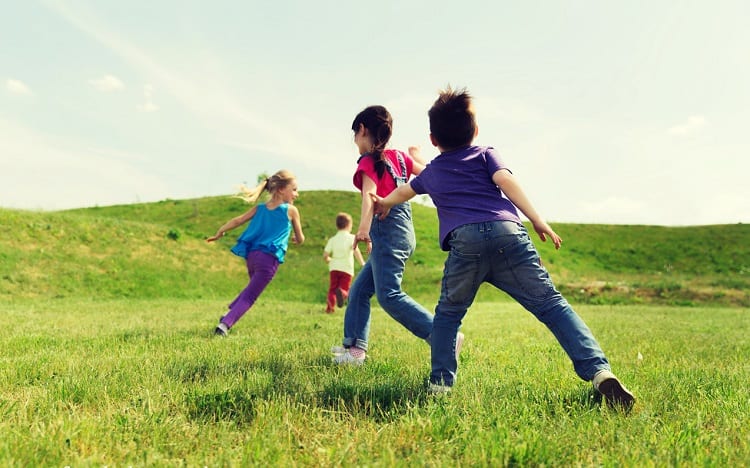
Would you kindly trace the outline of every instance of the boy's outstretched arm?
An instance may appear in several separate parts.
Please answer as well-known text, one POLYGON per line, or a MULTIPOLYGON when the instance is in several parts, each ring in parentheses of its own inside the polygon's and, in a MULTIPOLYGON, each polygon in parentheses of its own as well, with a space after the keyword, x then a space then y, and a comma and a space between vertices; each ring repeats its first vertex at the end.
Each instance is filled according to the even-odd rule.
POLYGON ((409 183, 400 186, 386 197, 384 198, 379 197, 373 193, 369 193, 374 204, 374 213, 379 216, 380 219, 384 219, 388 214, 392 207, 400 203, 407 201, 416 196, 416 192, 411 187, 409 183))
POLYGON ((502 169, 495 172, 492 177, 493 182, 497 185, 506 196, 529 220, 542 241, 546 241, 547 235, 552 240, 556 249, 560 248, 562 240, 546 222, 538 214, 514 176, 508 170, 502 169))

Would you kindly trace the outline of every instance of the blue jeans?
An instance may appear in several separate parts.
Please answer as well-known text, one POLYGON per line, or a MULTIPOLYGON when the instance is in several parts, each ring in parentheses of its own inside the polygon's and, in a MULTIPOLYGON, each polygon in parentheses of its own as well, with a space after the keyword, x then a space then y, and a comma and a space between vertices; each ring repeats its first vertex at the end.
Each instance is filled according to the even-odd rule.
POLYGON ((495 221, 462 225, 449 234, 450 253, 445 263, 441 294, 437 307, 433 325, 431 354, 432 368, 429 382, 450 386, 456 381, 457 363, 455 356, 455 340, 458 329, 481 284, 486 281, 507 293, 549 328, 571 360, 578 376, 584 380, 591 380, 598 370, 610 369, 607 359, 588 327, 554 286, 524 226, 510 221, 495 221))
POLYGON ((433 315, 401 290, 401 285, 405 264, 414 251, 416 244, 411 215, 411 207, 407 202, 393 207, 386 219, 380 220, 375 216, 369 233, 373 243, 372 251, 367 262, 356 277, 349 292, 348 302, 344 319, 344 335, 343 346, 348 347, 355 346, 367 351, 370 326, 371 307, 370 302, 374 294, 382 308, 394 319, 418 337, 428 341, 432 331, 433 315))

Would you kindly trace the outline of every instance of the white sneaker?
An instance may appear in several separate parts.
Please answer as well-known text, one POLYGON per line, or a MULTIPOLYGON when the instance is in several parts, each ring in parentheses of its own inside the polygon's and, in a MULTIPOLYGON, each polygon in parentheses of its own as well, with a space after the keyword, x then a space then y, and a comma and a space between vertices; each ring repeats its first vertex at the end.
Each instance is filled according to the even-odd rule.
MULTIPOLYGON (((428 393, 435 395, 447 394, 452 391, 452 387, 450 386, 439 384, 429 383, 428 389, 428 393)), ((465 337, 462 332, 458 332, 456 336, 455 357, 457 362, 458 362, 460 354, 465 337)))
POLYGON ((344 347, 339 345, 335 345, 330 348, 330 352, 333 354, 338 355, 343 354, 347 352, 347 348, 344 347))
POLYGON ((611 406, 619 407, 627 410, 631 409, 635 401, 633 394, 623 385, 611 371, 605 369, 596 373, 592 381, 594 387, 605 399, 607 403, 611 406))
POLYGON ((360 366, 364 363, 366 356, 364 355, 359 358, 354 357, 350 352, 346 351, 346 352, 342 354, 336 355, 332 358, 333 363, 341 365, 349 365, 360 366))
POLYGON ((219 322, 219 323, 215 329, 214 334, 218 336, 225 337, 228 335, 229 330, 227 326, 222 322, 219 322))
POLYGON ((430 394, 436 395, 449 394, 452 390, 452 386, 443 385, 439 384, 429 383, 428 392, 430 394))

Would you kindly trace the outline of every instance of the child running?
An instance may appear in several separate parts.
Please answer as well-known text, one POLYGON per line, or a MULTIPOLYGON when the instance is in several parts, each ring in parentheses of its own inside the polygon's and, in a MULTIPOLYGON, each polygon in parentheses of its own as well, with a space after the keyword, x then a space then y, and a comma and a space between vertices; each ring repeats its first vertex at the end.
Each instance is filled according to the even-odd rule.
POLYGON ((471 96, 464 90, 455 91, 449 88, 441 93, 429 111, 430 139, 440 152, 414 180, 400 187, 382 200, 376 200, 376 212, 382 217, 390 216, 389 212, 417 194, 429 194, 437 208, 441 249, 450 252, 445 263, 440 298, 436 308, 432 332, 430 390, 434 393, 450 392, 456 380, 458 363, 455 356, 456 333, 481 284, 487 282, 506 292, 549 328, 572 361, 575 371, 581 379, 592 382, 595 389, 601 393, 609 404, 629 409, 634 404, 634 397, 612 372, 608 361, 588 327, 554 286, 518 214, 518 209, 527 217, 543 242, 550 238, 558 250, 562 240, 538 214, 503 160, 494 148, 473 146, 472 142, 478 133, 471 96))
POLYGON ((353 222, 350 214, 342 212, 337 214, 336 221, 337 233, 328 240, 324 249, 323 257, 329 268, 329 288, 327 294, 326 313, 335 313, 334 304, 338 307, 342 307, 348 295, 354 272, 354 258, 356 258, 360 266, 364 266, 364 260, 358 246, 354 243, 355 237, 351 232, 353 222))
POLYGON ((207 242, 212 242, 224 236, 226 232, 251 221, 231 251, 235 254, 246 259, 247 268, 250 279, 249 284, 229 305, 229 311, 221 318, 214 332, 219 336, 226 336, 231 328, 251 307, 275 275, 279 266, 284 260, 291 231, 294 231, 292 238, 294 243, 302 244, 305 238, 301 226, 300 213, 293 203, 298 196, 296 177, 288 170, 281 170, 262 182, 254 190, 246 190, 243 199, 253 204, 265 189, 271 194, 271 199, 266 203, 253 206, 249 211, 230 220, 218 229, 214 236, 207 238, 207 242))
POLYGON ((400 151, 385 148, 392 134, 392 117, 384 106, 369 106, 359 113, 352 123, 355 143, 361 155, 353 179, 354 185, 362 194, 360 223, 356 233, 354 243, 363 242, 367 243, 368 260, 355 279, 351 289, 345 313, 343 347, 336 346, 332 348, 334 363, 361 365, 366 357, 371 316, 370 301, 375 294, 381 306, 389 315, 415 335, 429 343, 432 327, 433 315, 400 289, 406 262, 414 251, 416 243, 409 202, 395 204, 387 215, 379 219, 373 217, 373 201, 368 194, 374 193, 384 198, 400 185, 405 184, 412 174, 419 174, 424 167, 423 163, 400 151))

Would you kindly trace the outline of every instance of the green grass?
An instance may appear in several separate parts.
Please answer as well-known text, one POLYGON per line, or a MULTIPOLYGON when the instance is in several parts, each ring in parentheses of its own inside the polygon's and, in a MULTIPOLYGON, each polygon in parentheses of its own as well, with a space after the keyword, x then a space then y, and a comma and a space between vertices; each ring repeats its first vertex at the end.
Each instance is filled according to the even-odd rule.
MULTIPOLYGON (((323 314, 328 273, 320 255, 339 211, 349 211, 357 221, 359 197, 353 192, 303 192, 298 202, 308 242, 290 248, 286 263, 255 306, 224 341, 210 335, 216 320, 247 280, 243 261, 227 252, 240 230, 212 245, 203 241, 222 224, 249 207, 237 199, 218 197, 52 212, 0 211, 0 466, 346 466, 475 466, 742 466, 750 463, 750 400, 747 396, 750 314, 750 228, 746 225, 667 227, 552 224, 565 240, 561 251, 534 239, 555 282, 593 330, 617 372, 639 399, 628 416, 603 407, 588 383, 580 381, 551 334, 522 309, 493 288, 482 289, 463 326, 467 339, 461 358, 459 380, 452 395, 437 398, 426 395, 430 350, 376 307, 368 363, 359 369, 333 367, 328 348, 341 340, 342 316, 323 314)), ((430 207, 413 206, 418 247, 405 272, 404 289, 431 309, 437 300, 445 252, 438 250, 436 213, 430 207)))
POLYGON ((466 344, 461 359, 459 379, 452 395, 431 398, 424 389, 429 369, 429 349, 376 308, 368 362, 361 368, 336 368, 330 362, 329 347, 341 340, 341 314, 324 315, 316 304, 262 298, 224 340, 209 334, 225 303, 219 300, 165 299, 92 300, 81 298, 20 300, 0 304, 0 466, 219 466, 223 465, 294 466, 444 466, 448 465, 523 466, 742 466, 750 462, 750 400, 747 395, 750 315, 741 308, 630 306, 582 306, 577 308, 601 342, 616 372, 639 398, 631 414, 625 415, 602 406, 588 384, 579 380, 551 334, 529 314, 511 302, 475 304, 465 321, 466 344))
MULTIPOLYGON (((233 296, 247 281, 243 261, 227 252, 242 229, 238 229, 214 245, 202 241, 227 220, 250 208, 243 201, 226 196, 84 209, 48 213, 0 209, 0 298, 85 297, 114 298, 216 298, 233 296)), ((564 239, 563 248, 556 252, 549 243, 542 243, 531 234, 558 288, 574 303, 607 304, 720 305, 750 307, 750 225, 676 227, 552 224, 564 239)), ((316 191, 301 193, 298 203, 307 240, 303 246, 290 246, 286 261, 266 294, 272 298, 324 304, 328 273, 321 254, 327 238, 335 233, 334 221, 337 211, 349 211, 358 223, 359 197, 355 192, 316 191)), ((413 205, 418 248, 406 267, 404 290, 431 307, 437 300, 445 253, 438 248, 436 213, 431 207, 413 205)), ((490 288, 482 288, 477 301, 507 301, 504 295, 490 288)))

